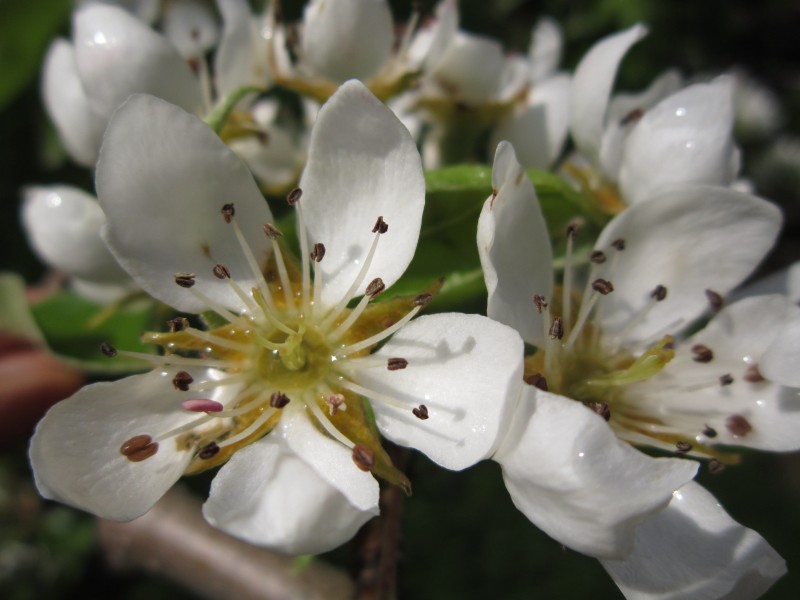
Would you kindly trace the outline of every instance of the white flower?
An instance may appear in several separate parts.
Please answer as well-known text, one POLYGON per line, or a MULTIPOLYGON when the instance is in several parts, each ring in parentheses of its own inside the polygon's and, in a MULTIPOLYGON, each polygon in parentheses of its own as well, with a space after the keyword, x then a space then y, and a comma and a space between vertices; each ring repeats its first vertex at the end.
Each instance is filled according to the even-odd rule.
POLYGON ((526 388, 507 438, 493 459, 501 464, 506 484, 517 507, 547 533, 574 549, 612 562, 604 562, 629 597, 693 597, 690 591, 705 586, 743 587, 763 576, 766 586, 784 571, 782 560, 758 535, 733 524, 705 493, 686 486, 695 473, 696 462, 674 458, 650 458, 622 442, 653 446, 684 455, 712 458, 712 470, 734 456, 714 448, 717 442, 786 451, 800 447, 799 392, 765 380, 755 367, 779 330, 800 312, 781 296, 743 301, 720 311, 705 328, 685 341, 673 340, 707 310, 710 300, 718 310, 721 297, 745 278, 771 247, 781 222, 780 211, 767 201, 725 188, 701 187, 677 189, 626 209, 606 226, 593 248, 584 290, 575 290, 574 224, 569 228, 563 280, 555 287, 550 242, 532 186, 507 143, 498 146, 493 173, 494 195, 487 200, 479 221, 478 244, 489 294, 488 315, 517 329, 538 352, 526 358, 526 388), (676 567, 681 555, 650 559, 655 552, 671 553, 683 536, 698 538, 719 549, 703 561, 694 560, 693 569, 676 567), (658 564, 669 562, 672 596, 636 591, 661 585, 658 564), (713 523, 697 525, 707 512, 719 515, 713 523), (650 547, 657 532, 665 541, 660 550, 650 547), (685 502, 672 494, 679 489, 688 496, 685 502))
POLYGON ((149 96, 134 96, 116 113, 107 130, 97 174, 98 197, 108 218, 107 243, 119 261, 141 287, 182 312, 215 314, 225 324, 202 331, 180 317, 172 321, 170 333, 145 333, 144 338, 165 348, 164 356, 145 355, 155 370, 115 382, 92 384, 53 408, 39 424, 29 451, 37 485, 42 494, 110 519, 131 519, 145 512, 182 475, 227 462, 214 481, 203 513, 210 522, 235 535, 291 553, 321 552, 342 543, 378 510, 378 484, 369 472, 407 486, 379 444, 361 397, 369 398, 379 431, 395 442, 417 448, 444 467, 459 470, 493 454, 522 381, 521 340, 513 330, 480 316, 442 314, 409 321, 431 297, 427 293, 376 304, 369 301, 400 277, 414 254, 424 200, 424 181, 418 153, 404 126, 358 82, 346 83, 321 110, 313 132, 308 163, 299 188, 288 196, 296 209, 303 265, 296 267, 282 255, 270 213, 245 166, 204 124, 176 107, 149 96), (351 299, 364 295, 355 308, 346 308, 351 299))

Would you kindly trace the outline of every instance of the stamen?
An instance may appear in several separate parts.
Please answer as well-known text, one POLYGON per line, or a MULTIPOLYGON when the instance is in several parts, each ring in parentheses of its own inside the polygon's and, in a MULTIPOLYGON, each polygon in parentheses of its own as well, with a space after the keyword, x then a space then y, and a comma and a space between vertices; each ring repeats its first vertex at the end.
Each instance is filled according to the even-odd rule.
POLYGON ((176 284, 184 288, 192 288, 195 284, 195 279, 196 275, 192 273, 175 273, 174 280, 176 284))
POLYGON ((327 396, 326 400, 330 406, 329 411, 330 416, 335 416, 340 411, 346 411, 347 407, 346 402, 346 398, 343 394, 339 393, 335 393, 327 396))
POLYGON ((184 317, 177 317, 166 322, 171 333, 174 333, 182 331, 187 328, 190 324, 188 319, 184 317))
POLYGON ((239 361, 233 361, 202 358, 191 358, 173 354, 165 355, 160 355, 120 350, 116 352, 121 356, 125 356, 129 358, 141 359, 154 365, 169 366, 185 365, 191 367, 208 367, 225 369, 240 366, 239 361))
MULTIPOLYGON (((290 206, 294 207, 297 212, 298 222, 298 229, 300 248, 300 257, 309 256, 308 233, 305 226, 305 220, 303 214, 303 209, 300 200, 303 194, 302 189, 298 187, 289 192, 287 196, 287 201, 290 206)), ((308 260, 302 260, 302 304, 304 308, 308 308, 310 300, 309 295, 311 288, 311 280, 309 264, 308 260)))
POLYGON ((194 382, 194 378, 186 371, 179 371, 172 380, 172 382, 175 388, 181 391, 188 391, 190 384, 194 382))
POLYGON ((324 257, 325 253, 325 248, 324 244, 320 243, 315 243, 312 251, 310 255, 311 260, 318 263, 321 262, 324 257))
POLYGON ((246 428, 237 434, 225 440, 218 444, 220 449, 233 445, 249 437, 255 433, 275 414, 276 410, 271 408, 266 410, 265 410, 246 428))
POLYGON ((641 119, 644 114, 643 110, 639 108, 633 110, 624 116, 620 121, 620 126, 624 127, 633 123, 641 119))
POLYGON ((693 361, 700 363, 708 363, 712 361, 714 356, 712 350, 706 346, 702 344, 696 344, 692 346, 691 351, 694 355, 692 358, 693 361))
POLYGON ((265 223, 263 226, 264 233, 266 234, 269 239, 274 241, 283 235, 281 231, 271 223, 265 223))
POLYGON ((599 278, 592 282, 591 287, 596 293, 590 295, 587 301, 583 302, 581 306, 576 324, 570 333, 564 348, 570 348, 577 339, 591 312, 601 295, 606 295, 612 292, 614 288, 610 281, 599 278))
MULTIPOLYGON (((270 324, 288 335, 295 335, 297 332, 280 321, 274 313, 272 307, 268 304, 261 291, 257 288, 252 288, 251 292, 254 300, 267 320, 270 324)), ((258 336, 259 341, 267 347, 272 347, 270 342, 266 340, 262 337, 258 336)), ((272 349, 277 349, 277 345, 276 347, 272 349)))
POLYGON ((766 380, 760 372, 757 363, 748 367, 743 377, 745 381, 752 383, 758 383, 766 380))
POLYGON ((219 453, 220 449, 216 442, 212 441, 203 447, 198 454, 198 458, 203 460, 207 460, 219 453))
POLYGON ((719 377, 719 380, 720 386, 725 387, 730 385, 734 383, 734 379, 729 373, 723 375, 719 377))
POLYGON ((287 202, 290 206, 294 206, 298 203, 301 198, 303 193, 301 188, 297 187, 292 190, 288 193, 286 198, 287 202))
POLYGON ((614 287, 610 281, 600 278, 598 278, 592 282, 591 286, 593 290, 603 295, 607 295, 614 291, 614 287))
POLYGON ((621 238, 618 238, 611 243, 611 246, 620 252, 625 250, 626 246, 625 240, 621 238))
POLYGON ((273 225, 267 222, 263 227, 265 233, 270 240, 275 258, 276 265, 278 270, 281 283, 287 308, 293 311, 294 307, 292 300, 292 289, 286 266, 280 246, 277 241, 278 237, 284 235, 273 225))
POLYGON ((734 437, 744 437, 752 430, 752 426, 746 418, 740 415, 736 414, 728 417, 725 424, 727 428, 734 437))
POLYGON ((712 438, 716 438, 718 434, 716 430, 710 426, 709 425, 705 425, 702 433, 705 437, 712 438))
POLYGON ((239 316, 234 314, 225 307, 201 292, 193 288, 188 291, 198 300, 220 316, 232 323, 244 323, 239 316))
POLYGON ((368 285, 365 291, 366 296, 368 296, 370 300, 375 298, 385 290, 385 284, 381 278, 376 278, 368 285))
POLYGON ((282 409, 290 403, 290 398, 285 394, 281 392, 277 391, 270 395, 270 406, 277 409, 282 409))
POLYGON ((706 289, 705 294, 708 300, 710 306, 713 312, 719 312, 722 308, 724 304, 724 300, 722 296, 718 293, 710 289, 706 289))
POLYGON ((551 340, 559 339, 563 339, 564 329, 561 317, 553 317, 550 328, 548 334, 551 340))
POLYGON ((189 328, 184 332, 193 337, 209 343, 210 344, 245 354, 251 351, 251 346, 246 344, 241 344, 225 338, 211 334, 208 332, 193 328, 189 328))
POLYGON ((708 464, 708 468, 709 472, 713 475, 717 475, 725 470, 725 465, 718 460, 712 458, 708 464))
POLYGON ((684 441, 680 440, 675 443, 677 453, 684 454, 689 452, 693 449, 693 445, 691 443, 684 441))
POLYGON ((142 434, 133 437, 123 443, 120 448, 120 453, 133 462, 140 462, 156 454, 158 450, 158 443, 153 441, 151 435, 142 434))
POLYGON ((118 351, 112 345, 106 342, 100 343, 100 349, 103 354, 108 357, 112 358, 118 355, 118 351))
POLYGON ((235 209, 234 204, 229 203, 222 206, 221 215, 226 224, 231 224, 232 220, 235 215, 235 209))
POLYGON ((548 303, 545 297, 536 293, 533 298, 534 305, 537 311, 537 313, 541 315, 548 307, 548 303))
POLYGON ((352 458, 357 467, 363 471, 367 472, 371 471, 375 463, 375 459, 374 452, 370 449, 360 444, 358 444, 353 447, 352 458))
POLYGON ((220 263, 214 266, 212 271, 215 277, 219 279, 230 279, 231 275, 230 271, 225 265, 220 263))
POLYGON ((387 361, 387 368, 389 371, 393 371, 405 369, 408 365, 408 361, 403 358, 389 358, 387 361))
POLYGON ((368 285, 365 291, 365 295, 361 299, 358 304, 350 313, 347 317, 329 336, 329 341, 336 341, 352 326, 361 315, 369 302, 380 294, 386 288, 383 282, 380 278, 376 278, 368 285))
POLYGON ((182 402, 181 405, 184 409, 190 412, 218 413, 224 410, 224 406, 220 402, 209 399, 198 398, 196 399, 190 399, 182 402))
POLYGON ((574 241, 577 235, 579 225, 577 221, 573 221, 568 224, 566 231, 567 237, 567 243, 564 261, 563 291, 562 296, 563 317, 566 329, 569 329, 571 320, 571 305, 573 272, 572 258, 574 241))
POLYGON ((306 399, 306 405, 310 410, 322 427, 335 439, 347 447, 351 449, 355 447, 355 444, 333 425, 328 417, 321 410, 315 398, 311 398, 310 400, 306 399))
POLYGON ((376 392, 353 382, 345 378, 341 378, 333 382, 334 387, 338 386, 361 395, 373 401, 380 402, 388 406, 404 411, 408 410, 408 405, 398 401, 395 399, 384 394, 376 392))
POLYGON ((667 296, 667 288, 659 284, 650 292, 650 299, 643 308, 638 311, 615 336, 611 346, 615 352, 617 350, 630 331, 631 331, 643 321, 656 304, 664 300, 667 296))
POLYGON ((655 289, 651 292, 650 297, 656 301, 659 302, 663 301, 667 295, 667 288, 664 286, 659 284, 655 289))
POLYGON ((371 231, 374 233, 383 234, 388 231, 388 224, 384 220, 382 216, 379 216, 377 219, 375 224, 371 231))
POLYGON ((361 341, 341 348, 335 353, 337 357, 342 358, 370 347, 389 337, 408 323, 421 309, 426 304, 430 301, 431 296, 428 294, 419 295, 415 300, 415 306, 402 318, 393 325, 382 331, 361 341), (427 301, 422 298, 427 296, 427 301))
POLYGON ((600 250, 596 250, 591 253, 590 257, 590 261, 594 264, 602 264, 607 261, 607 257, 605 253, 600 250))
POLYGON ((417 407, 412 409, 412 413, 420 420, 427 420, 429 417, 428 408, 423 404, 421 404, 417 407))
POLYGON ((538 373, 533 374, 525 377, 523 379, 526 384, 531 385, 543 391, 548 391, 548 386, 546 378, 542 374, 538 373))

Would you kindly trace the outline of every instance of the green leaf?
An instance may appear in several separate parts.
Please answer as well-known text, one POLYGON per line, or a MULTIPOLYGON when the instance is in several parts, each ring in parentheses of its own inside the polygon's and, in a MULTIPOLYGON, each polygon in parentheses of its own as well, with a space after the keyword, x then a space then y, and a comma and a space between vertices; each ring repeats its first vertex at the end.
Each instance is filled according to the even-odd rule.
POLYGON ((3 272, 0 276, 0 330, 35 343, 40 343, 44 342, 44 337, 31 313, 30 307, 26 295, 26 287, 23 278, 15 274, 3 272))

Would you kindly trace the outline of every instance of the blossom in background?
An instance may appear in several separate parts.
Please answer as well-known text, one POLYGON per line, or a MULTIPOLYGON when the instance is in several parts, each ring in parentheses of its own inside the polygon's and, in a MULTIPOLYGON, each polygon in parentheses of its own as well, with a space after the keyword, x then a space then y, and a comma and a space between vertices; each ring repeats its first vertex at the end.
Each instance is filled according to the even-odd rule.
POLYGON ((722 187, 679 187, 628 208, 607 225, 594 245, 586 274, 579 278, 572 246, 578 228, 569 226, 563 280, 555 287, 550 241, 533 188, 508 143, 500 143, 493 170, 494 193, 485 204, 479 221, 478 245, 489 295, 487 315, 516 329, 537 351, 526 359, 525 377, 528 384, 506 439, 495 455, 514 503, 533 522, 566 545, 599 558, 625 594, 632 598, 721 597, 736 589, 744 598, 759 594, 786 571, 783 561, 762 538, 732 521, 709 494, 690 482, 697 464, 689 460, 648 458, 622 442, 671 450, 679 456, 710 458, 709 467, 715 471, 736 457, 714 447, 719 443, 789 451, 800 447, 797 390, 779 385, 791 370, 786 363, 771 363, 776 379, 759 366, 782 328, 800 316, 800 310, 780 295, 745 300, 720 310, 703 330, 684 340, 679 336, 712 306, 719 311, 724 296, 750 274, 772 245, 782 220, 778 208, 762 199, 722 187))
MULTIPOLYGON (((309 159, 300 187, 287 198, 296 208, 302 263, 298 267, 284 256, 270 212, 247 169, 207 126, 179 108, 151 96, 134 96, 116 112, 107 130, 97 172, 99 199, 108 219, 106 241, 119 262, 141 287, 181 312, 201 314, 221 325, 200 329, 194 319, 174 318, 167 333, 144 333, 144 339, 164 347, 164 355, 139 355, 155 367, 151 372, 108 383, 93 384, 52 408, 40 423, 29 448, 36 482, 41 494, 111 519, 126 520, 142 515, 181 475, 224 464, 213 482, 203 513, 212 524, 244 539, 291 553, 317 553, 341 544, 378 511, 378 485, 372 474, 408 486, 382 449, 362 398, 368 398, 379 432, 395 442, 419 449, 445 468, 461 469, 493 454, 522 384, 521 340, 515 331, 478 315, 440 314, 410 321, 430 299, 429 293, 378 303, 370 302, 400 277, 415 253, 425 193, 419 154, 405 127, 357 81, 344 84, 321 110, 312 135, 309 159)), ((104 346, 107 355, 125 352, 104 346)))

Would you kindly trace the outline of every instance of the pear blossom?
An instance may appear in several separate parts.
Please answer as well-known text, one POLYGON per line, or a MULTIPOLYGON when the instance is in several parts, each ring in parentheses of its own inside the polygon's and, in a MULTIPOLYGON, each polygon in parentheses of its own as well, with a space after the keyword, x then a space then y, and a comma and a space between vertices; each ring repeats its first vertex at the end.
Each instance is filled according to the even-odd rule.
POLYGON ((660 448, 678 456, 708 459, 712 473, 738 457, 715 446, 725 444, 772 450, 800 449, 799 394, 791 386, 789 360, 771 359, 770 351, 785 359, 794 356, 785 347, 799 340, 800 330, 792 328, 782 340, 781 331, 800 317, 800 309, 783 296, 752 297, 723 308, 723 297, 751 273, 772 245, 781 223, 780 210, 762 199, 722 187, 680 187, 625 209, 601 231, 588 261, 588 272, 580 276, 572 248, 579 231, 576 222, 568 226, 563 280, 555 286, 551 245, 533 187, 508 143, 499 144, 493 170, 494 193, 485 204, 479 221, 478 246, 489 295, 487 315, 514 328, 538 350, 524 360, 527 384, 510 430, 495 455, 514 503, 533 523, 567 546, 599 558, 628 598, 721 597, 736 590, 740 597, 755 597, 786 571, 782 560, 762 538, 732 521, 708 494, 690 482, 698 464, 684 458, 649 458, 628 444, 660 448), (711 308, 717 311, 706 327, 684 339, 684 331, 711 308), (684 555, 686 540, 696 540, 698 556, 684 555))
POLYGON ((317 553, 341 544, 378 511, 378 476, 408 488, 406 476, 396 470, 378 441, 376 429, 393 442, 419 449, 445 468, 462 469, 494 453, 522 384, 522 341, 514 330, 477 315, 442 314, 412 319, 431 298, 430 292, 376 303, 372 301, 400 277, 414 254, 424 201, 424 181, 418 152, 407 130, 359 81, 344 84, 320 111, 313 131, 307 165, 299 186, 286 199, 295 207, 302 260, 298 266, 284 252, 269 210, 245 166, 204 123, 181 109, 149 95, 133 95, 117 112, 108 126, 97 172, 99 199, 108 220, 105 239, 120 264, 143 289, 183 313, 199 313, 209 324, 203 329, 194 318, 177 317, 169 322, 170 331, 143 333, 143 339, 163 347, 164 353, 139 355, 104 345, 104 354, 138 356, 154 366, 152 371, 110 383, 94 383, 52 408, 39 424, 29 450, 39 493, 110 519, 127 520, 143 514, 182 475, 221 465, 203 509, 206 520, 233 535, 289 553, 317 553))

